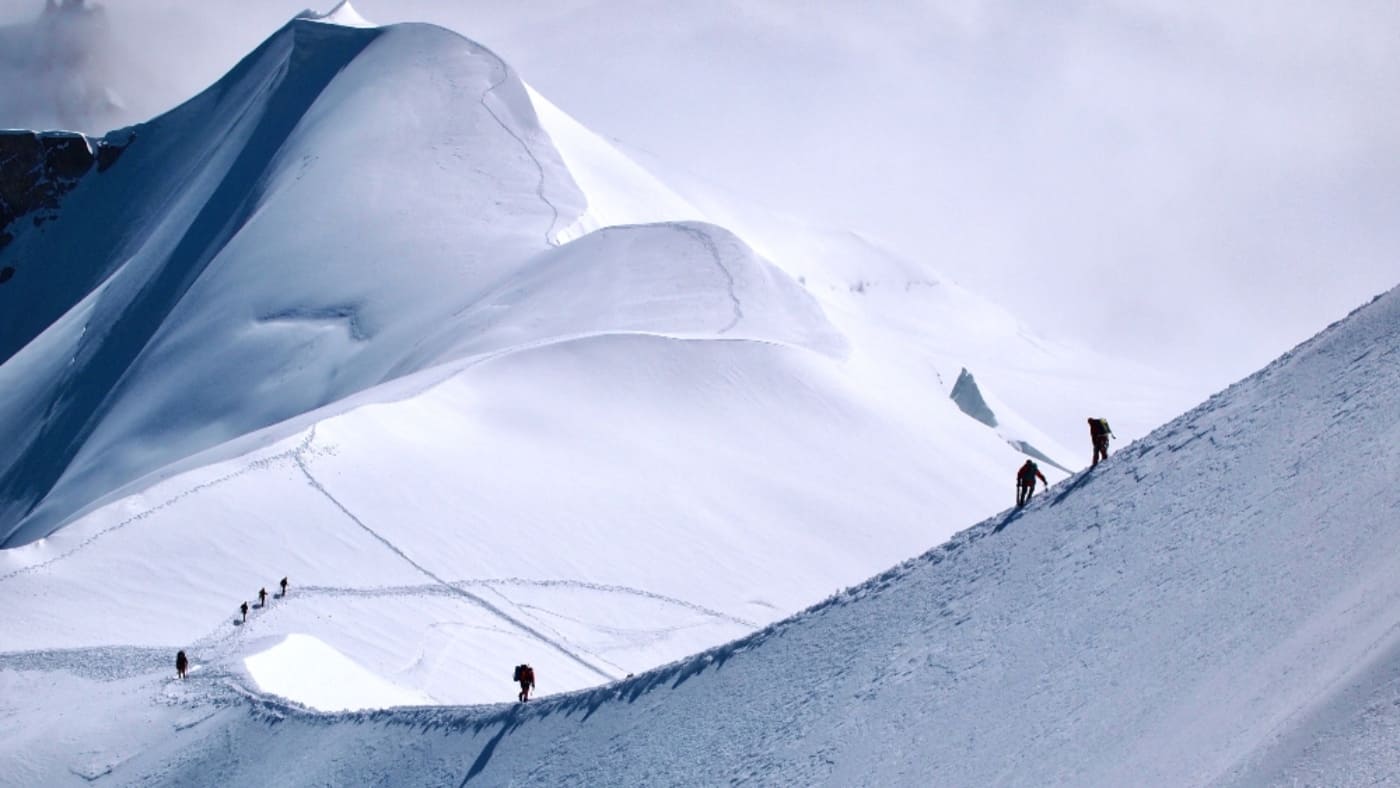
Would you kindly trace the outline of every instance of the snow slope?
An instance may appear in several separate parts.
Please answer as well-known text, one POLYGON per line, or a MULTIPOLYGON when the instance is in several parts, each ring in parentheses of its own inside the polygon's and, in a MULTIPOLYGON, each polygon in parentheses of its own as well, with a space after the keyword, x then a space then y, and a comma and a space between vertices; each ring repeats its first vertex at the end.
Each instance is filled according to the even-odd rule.
MULTIPOLYGON (((20 785, 116 777, 118 782, 361 782, 460 783, 463 775, 551 783, 725 781, 954 782, 1108 779, 1112 765, 1151 761, 1149 741, 1196 748, 1193 731, 1141 712, 1147 692, 1161 714, 1200 715, 1187 663, 1228 684, 1261 653, 1296 671, 1276 637, 1303 638, 1327 587, 1372 577, 1299 562, 1286 537, 1312 526, 1382 562, 1385 536, 1348 536, 1393 475, 1394 294, 1171 428, 1043 498, 1002 533, 981 525, 943 549, 774 631, 764 626, 941 540, 1010 499, 1019 439, 1061 459, 1082 442, 1084 415, 1106 415, 1123 435, 1143 434, 1178 392, 1149 371, 1044 340, 920 262, 890 256, 869 240, 757 214, 733 217, 700 189, 675 190, 537 96, 488 50, 436 27, 366 28, 346 5, 333 17, 295 19, 204 95, 116 138, 125 148, 113 165, 76 181, 49 222, 24 222, 0 258, 17 272, 0 289, 0 429, 13 438, 0 455, 0 710, 0 744, 20 785), (507 670, 524 659, 540 670, 539 711, 448 708, 336 717, 304 711, 491 702, 513 697, 507 670), (1062 739, 1060 713, 1115 682, 1131 700, 1086 706, 1076 722, 1137 735, 1084 738, 1110 755, 1098 762, 1062 739), (999 426, 969 418, 948 395, 961 368, 973 371, 999 426), (1262 490, 1235 471, 1279 464, 1283 475, 1364 482, 1262 490), (1312 434, 1332 396, 1382 415, 1312 434), (1026 760, 968 764, 958 729, 1026 760), (881 747, 927 723, 915 752, 937 754, 944 772, 881 747), (1209 591, 1258 617, 1201 626, 1209 591), (240 618, 235 608, 286 575, 292 590, 240 618), (196 660, 189 682, 160 679, 179 647, 196 660), (1293 530, 1264 545, 1245 527, 1281 519, 1293 530), (664 747, 668 741, 716 750, 708 767, 664 747), (757 631, 747 645, 645 671, 757 631), (228 742, 286 751, 240 764, 228 742), (796 686, 732 715, 736 696, 796 686), (947 678, 912 686, 908 657, 947 678), (363 752, 402 747, 417 754, 367 763, 363 752), (1150 629, 1119 625, 1125 610, 1148 617, 1150 629), (441 726, 454 735, 424 741, 419 727, 441 726), (1152 663, 1134 637, 1168 653, 1152 663), (1281 571, 1304 579, 1277 594, 1281 571)), ((1305 741, 1311 727, 1230 728, 1243 714, 1221 713, 1211 768, 1294 768, 1283 739, 1305 741)), ((1322 769, 1348 747, 1347 694, 1279 694, 1277 715, 1329 719, 1330 743, 1306 762, 1322 769)), ((1157 763, 1165 782, 1198 781, 1157 763)), ((1360 653, 1341 640, 1336 661, 1360 653)))
MULTIPOLYGON (((851 356, 844 375, 880 408, 898 407, 947 444, 947 403, 931 403, 952 381, 924 356, 934 341, 984 363, 1034 345, 1024 342, 983 354, 977 344, 991 309, 973 301, 956 313, 919 298, 863 310, 832 329, 825 316, 843 308, 821 287, 799 288, 729 234, 687 223, 706 216, 623 155, 529 91, 490 52, 445 31, 420 25, 366 30, 341 6, 352 27, 299 18, 280 31, 210 90, 169 114, 119 135, 127 146, 118 164, 81 182, 52 222, 23 230, 2 253, 18 273, 0 292, 0 382, 14 393, 0 409, 0 426, 18 438, 0 459, 4 544, 18 545, 42 536, 102 502, 149 484, 149 473, 462 354, 495 352, 531 342, 608 330, 642 330, 695 338, 700 328, 676 293, 692 287, 692 301, 754 282, 773 298, 750 289, 744 321, 724 319, 700 331, 731 338, 806 342, 818 352, 851 356), (588 254, 612 258, 580 285, 571 302, 513 297, 588 254), (651 303, 652 320, 611 323, 619 299, 651 303), (509 315, 488 341, 470 333, 485 324, 484 298, 509 315), (604 226, 618 229, 552 259, 545 251, 604 226), (903 317, 931 310, 943 315, 933 324, 907 325, 903 317), (643 281, 628 277, 667 257, 678 258, 643 281), (892 323, 871 338, 861 332, 872 320, 892 323), (669 230, 631 227, 638 222, 662 222, 669 230), (673 281, 665 279, 681 267, 698 267, 673 281), (646 241, 618 241, 631 232, 646 241)), ((1067 397, 1044 404, 1045 421, 1069 423, 1067 397)), ((1070 355, 1048 365, 1063 374, 1089 365, 1070 355)), ((1161 405, 1139 409, 1144 427, 1169 412, 1161 405)), ((814 247, 853 266, 850 252, 818 243, 814 247)), ((294 434, 290 425, 262 441, 294 434)))
MULTIPOLYGON (((1122 439, 1138 438, 1208 394, 1152 367, 1154 349, 1146 346, 1136 358, 1115 357, 1041 334, 995 302, 995 293, 973 293, 944 274, 942 267, 961 268, 967 262, 948 259, 937 237, 931 237, 922 257, 916 259, 897 254, 864 233, 834 229, 746 199, 672 162, 663 162, 641 151, 628 153, 662 176, 665 182, 712 221, 736 232, 765 257, 802 282, 854 348, 850 374, 861 376, 865 386, 885 397, 884 406, 915 415, 922 409, 918 403, 934 388, 949 396, 964 368, 975 374, 984 396, 997 400, 998 433, 1008 440, 1028 442, 1069 468, 1086 466, 1087 416, 1108 416, 1122 439)), ((1027 261, 1027 278, 1056 276, 1056 272, 1027 261)))
POLYGON ((1175 785, 1387 784, 1400 774, 1394 741, 1400 605, 1400 499, 1393 482, 1400 465, 1400 291, 1395 289, 1245 380, 1014 513, 986 520, 937 548, 755 635, 622 682, 521 706, 404 709, 367 713, 316 714, 253 691, 228 663, 203 665, 184 683, 159 668, 165 653, 111 647, 5 654, 5 742, 17 778, 62 785, 105 773, 113 784, 311 784, 534 785, 779 783, 848 785, 1013 784, 1175 785), (68 722, 52 710, 81 695, 95 699, 103 714, 68 722))
MULTIPOLYGON (((2 289, 0 426, 15 439, 0 456, 7 549, 0 553, 0 594, 28 602, 4 608, 5 650, 190 646, 249 675, 304 675, 314 649, 272 649, 276 643, 319 643, 412 697, 457 704, 500 699, 500 665, 527 656, 550 675, 544 693, 578 689, 649 668, 752 631, 947 535, 1008 499, 1017 452, 949 402, 936 374, 921 368, 896 392, 861 370, 875 348, 852 344, 811 291, 729 231, 685 216, 691 204, 541 99, 538 117, 528 90, 491 53, 447 31, 418 25, 370 29, 295 19, 210 90, 169 114, 120 135, 126 146, 113 166, 79 180, 48 223, 23 227, 3 253, 19 271, 2 289), (232 630, 229 611, 285 574, 300 592, 232 630), (254 670, 270 650, 279 668, 254 670)), ((378 705, 383 691, 339 700, 347 707, 378 705)))
POLYGON ((18 238, 4 253, 16 259, 72 260, 75 265, 24 268, 0 298, 34 302, 0 330, 8 360, 2 369, 7 390, 24 392, 7 409, 6 430, 25 437, 2 468, 9 545, 41 536, 93 499, 167 463, 330 402, 381 381, 418 337, 495 285, 515 264, 549 246, 551 228, 581 200, 539 131, 521 86, 493 55, 441 29, 419 26, 363 30, 297 19, 263 45, 218 85, 170 114, 138 128, 127 158, 68 197, 61 218, 18 238), (409 172, 438 172, 445 176, 411 181, 409 172), (53 358, 72 358, 71 365, 46 367, 53 358))
MULTIPOLYGON (((13 438, 0 455, 0 595, 1 650, 26 664, 38 654, 106 654, 118 643, 139 667, 148 656, 186 647, 215 675, 319 709, 353 709, 405 703, 484 703, 512 696, 503 670, 523 658, 539 667, 546 696, 622 678, 754 631, 943 538, 1010 499, 1018 451, 947 398, 957 365, 1009 370, 1015 404, 997 410, 1043 451, 1066 455, 1052 435, 1079 430, 1073 391, 1084 392, 1087 355, 1047 350, 1005 313, 854 236, 800 233, 775 262, 532 92, 491 52, 444 30, 418 25, 366 29, 345 5, 334 16, 293 20, 215 86, 171 113, 115 136, 126 147, 109 169, 79 179, 50 222, 24 225, 0 254, 18 270, 0 291, 0 429, 13 438), (234 609, 285 574, 295 591, 235 622, 234 609), (1043 422, 1016 415, 1026 401, 1043 422)), ((1107 385, 1109 401, 1126 402, 1134 389, 1107 385)))

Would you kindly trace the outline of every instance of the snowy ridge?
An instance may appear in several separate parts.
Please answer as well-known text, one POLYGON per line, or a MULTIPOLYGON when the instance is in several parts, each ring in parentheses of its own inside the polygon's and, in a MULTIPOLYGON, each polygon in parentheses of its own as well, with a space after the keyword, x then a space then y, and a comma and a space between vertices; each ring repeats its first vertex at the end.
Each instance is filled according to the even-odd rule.
POLYGON ((351 0, 344 0, 330 11, 322 14, 309 10, 304 11, 296 18, 348 27, 369 28, 379 27, 365 18, 353 7, 351 0))
MULTIPOLYGON (((521 706, 318 714, 248 690, 242 680, 221 672, 183 684, 132 675, 142 653, 87 654, 131 697, 163 696, 165 701, 121 711, 173 721, 175 733, 143 740, 128 757, 96 756, 120 783, 177 784, 216 772, 228 784, 268 784, 294 764, 297 782, 385 781, 435 785, 768 782, 853 785, 1010 783, 1240 785, 1310 782, 1343 785, 1383 783, 1400 768, 1390 733, 1398 722, 1393 665, 1400 652, 1400 535, 1392 528, 1400 509, 1392 478, 1400 463, 1400 290, 1395 290, 1115 456, 1038 497, 1024 512, 985 520, 947 543, 789 619, 725 646, 612 685, 521 706)), ((12 681, 82 685, 64 672, 70 660, 9 655, 12 681)), ((24 734, 32 748, 54 734, 50 758, 22 762, 35 775, 54 774, 63 740, 83 734, 50 729, 24 734)))
MULTIPOLYGON (((27 265, 0 291, 0 384, 15 393, 0 404, 0 427, 17 438, 0 458, 0 544, 15 546, 53 532, 87 512, 182 469, 197 455, 208 461, 246 451, 250 435, 265 445, 305 428, 310 416, 399 378, 468 357, 621 331, 691 339, 755 339, 851 358, 842 373, 874 409, 906 412, 919 423, 918 432, 938 445, 949 438, 946 411, 926 405, 945 373, 975 357, 990 375, 1017 357, 1003 394, 1048 376, 1071 383, 1034 398, 1015 396, 1004 417, 1029 414, 1018 434, 1042 436, 1091 390, 1083 373, 1096 359, 1039 349, 984 304, 945 286, 921 267, 891 260, 860 241, 853 249, 810 236, 804 245, 778 245, 777 266, 747 246, 751 236, 723 231, 696 206, 523 85, 494 53, 454 34, 422 25, 362 28, 316 21, 358 18, 347 2, 325 17, 294 19, 209 91, 124 135, 124 163, 94 182, 83 182, 44 228, 26 228, 2 253, 7 260, 65 260, 64 266, 27 265), (991 324, 1003 340, 982 342, 991 324), (860 278, 891 271, 892 281, 860 278)), ((1166 414, 1161 401, 1123 400, 1127 384, 1091 387, 1131 412, 1126 436, 1166 414)), ((1067 429, 1031 443, 1061 458, 1067 429)), ((1015 453, 987 449, 976 465, 1013 462, 1015 453)))
POLYGON ((1085 446, 1087 407, 1111 417, 1116 432, 1126 440, 1141 436, 1203 396, 1138 360, 1114 358, 1043 337, 1004 309, 944 276, 936 258, 908 259, 861 233, 817 226, 769 207, 748 204, 696 175, 643 157, 691 207, 744 238, 756 251, 803 284, 853 348, 850 369, 885 406, 917 419, 934 390, 948 395, 962 368, 975 369, 980 385, 997 396, 997 415, 1011 426, 1005 439, 1027 441, 1068 467, 1082 467, 1090 461, 1087 451, 1067 452, 1063 448, 1085 446))
MULTIPOLYGON (((29 309, 6 310, 0 343, 10 354, 0 378, 19 393, 0 409, 0 422, 21 440, 0 463, 0 484, 8 492, 3 525, 8 545, 35 539, 163 466, 453 358, 616 330, 642 330, 697 338, 708 335, 833 344, 823 316, 784 278, 749 270, 767 267, 732 236, 716 243, 701 225, 674 225, 672 235, 639 245, 668 268, 648 273, 620 239, 598 252, 631 280, 592 282, 623 301, 652 300, 652 316, 641 329, 614 323, 604 293, 574 292, 573 312, 555 315, 554 334, 536 329, 528 342, 495 330, 496 343, 465 333, 487 317, 499 328, 530 322, 523 307, 500 303, 499 293, 523 293, 550 263, 533 258, 559 243, 555 230, 577 222, 585 202, 537 121, 523 84, 495 54, 440 29, 414 25, 362 30, 295 20, 213 89, 137 131, 129 163, 74 193, 51 230, 23 232, 6 253, 20 259, 42 256, 80 261, 59 271, 31 267, 0 293, 2 300, 30 299, 29 309), (715 292, 728 316, 713 331, 642 287, 660 288, 674 300, 680 280, 663 276, 688 264, 693 254, 669 255, 699 243, 716 277, 690 277, 695 300, 715 292), (415 107, 432 102, 434 112, 383 113, 385 100, 415 107), (740 330, 740 289, 760 307, 740 330), (787 336, 782 310, 790 306, 806 328, 787 336), (335 262, 332 268, 281 265, 287 258, 335 262), (421 144, 363 151, 390 139, 425 140, 421 144), (93 233, 86 225, 100 213, 112 219, 93 233), (443 171, 444 178, 414 179, 424 168, 443 171), (413 260, 410 276, 384 265, 413 260), (776 302, 761 302, 767 289, 788 293, 776 302), (314 222, 301 217, 314 204, 314 222), (181 369, 183 381, 163 373, 181 369)), ((611 238, 652 232, 638 227, 609 230, 611 238)), ((562 252, 577 262, 588 250, 562 252)))

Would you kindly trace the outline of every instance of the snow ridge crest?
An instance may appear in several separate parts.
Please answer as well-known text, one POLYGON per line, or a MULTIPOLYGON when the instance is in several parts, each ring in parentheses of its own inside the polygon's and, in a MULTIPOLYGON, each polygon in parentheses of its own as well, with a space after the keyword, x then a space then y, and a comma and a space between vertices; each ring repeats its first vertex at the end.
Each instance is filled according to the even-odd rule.
POLYGON ((379 26, 363 17, 353 6, 350 0, 344 0, 330 11, 322 14, 308 9, 298 14, 295 18, 349 27, 366 28, 374 28, 379 26))

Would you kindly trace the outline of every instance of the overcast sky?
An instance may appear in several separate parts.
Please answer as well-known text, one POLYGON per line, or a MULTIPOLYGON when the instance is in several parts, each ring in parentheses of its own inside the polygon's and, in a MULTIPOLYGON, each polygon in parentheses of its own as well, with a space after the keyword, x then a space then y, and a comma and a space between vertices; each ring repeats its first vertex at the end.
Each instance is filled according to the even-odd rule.
MULTIPOLYGON (((858 229, 1009 307, 1030 325, 1116 353, 1161 359, 1183 372, 1218 384, 1251 371, 1400 278, 1400 2, 1263 2, 919 0, 801 2, 797 0, 496 0, 355 0, 360 13, 380 23, 417 19, 444 24, 499 51, 540 91, 594 129, 758 201, 840 227, 858 229)), ((110 78, 134 120, 174 104, 208 84, 305 4, 303 0, 108 0, 109 15, 119 40, 110 78)), ((41 0, 4 0, 0 23, 37 13, 41 0)))

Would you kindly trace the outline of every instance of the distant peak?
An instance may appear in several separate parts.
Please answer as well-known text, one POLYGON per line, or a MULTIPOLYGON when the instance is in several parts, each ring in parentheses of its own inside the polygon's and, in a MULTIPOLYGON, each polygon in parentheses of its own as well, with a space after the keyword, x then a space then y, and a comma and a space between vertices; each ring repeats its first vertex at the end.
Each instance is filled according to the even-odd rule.
POLYGON ((309 9, 298 14, 296 18, 349 27, 366 28, 379 27, 358 13, 349 0, 343 0, 330 11, 324 14, 319 14, 309 9))

